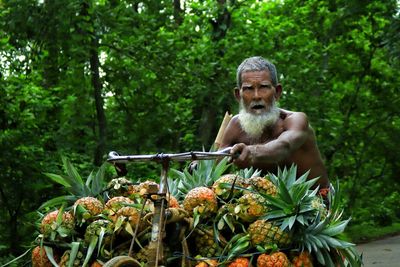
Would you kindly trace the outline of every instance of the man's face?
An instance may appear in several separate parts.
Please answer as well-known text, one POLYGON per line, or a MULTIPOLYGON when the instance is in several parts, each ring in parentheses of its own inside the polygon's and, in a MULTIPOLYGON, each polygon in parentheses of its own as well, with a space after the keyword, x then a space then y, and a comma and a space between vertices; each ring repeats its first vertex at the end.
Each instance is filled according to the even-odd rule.
POLYGON ((239 92, 236 95, 239 101, 243 104, 243 108, 249 113, 254 114, 263 114, 269 112, 272 105, 277 97, 276 88, 272 84, 272 80, 269 71, 254 71, 252 72, 244 72, 241 74, 242 82, 241 88, 239 88, 239 92))

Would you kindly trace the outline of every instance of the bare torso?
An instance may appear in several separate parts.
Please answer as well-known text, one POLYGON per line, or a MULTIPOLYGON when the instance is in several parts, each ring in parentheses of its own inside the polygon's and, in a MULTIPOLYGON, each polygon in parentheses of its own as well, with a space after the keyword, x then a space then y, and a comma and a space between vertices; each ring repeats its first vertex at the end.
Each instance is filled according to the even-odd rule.
POLYGON ((310 170, 308 178, 320 177, 319 182, 321 188, 328 187, 329 183, 327 172, 320 154, 313 129, 309 126, 307 121, 305 126, 300 130, 296 129, 291 129, 297 127, 295 120, 301 120, 301 116, 306 116, 302 114, 281 109, 279 119, 273 126, 266 129, 259 140, 255 140, 249 137, 247 133, 242 130, 237 115, 232 119, 226 130, 222 141, 221 148, 232 146, 236 144, 243 144, 243 151, 248 150, 247 155, 243 155, 242 159, 234 163, 240 167, 244 168, 252 166, 263 171, 263 173, 271 172, 275 173, 278 168, 289 167, 294 163, 297 167, 297 172, 299 176, 310 170), (283 152, 275 151, 280 149, 279 142, 289 143, 289 146, 283 146, 283 152), (285 150, 288 150, 286 154, 285 150))

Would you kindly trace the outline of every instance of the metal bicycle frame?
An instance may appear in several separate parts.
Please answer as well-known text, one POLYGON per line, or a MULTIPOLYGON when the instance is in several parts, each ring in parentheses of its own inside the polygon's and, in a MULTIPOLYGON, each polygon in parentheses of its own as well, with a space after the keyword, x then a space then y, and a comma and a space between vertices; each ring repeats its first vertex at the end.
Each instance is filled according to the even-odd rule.
POLYGON ((150 267, 165 266, 164 250, 162 241, 165 234, 165 228, 164 230, 166 216, 165 215, 165 210, 167 202, 166 198, 168 189, 167 178, 170 162, 175 161, 179 162, 191 160, 207 160, 230 156, 230 147, 214 152, 206 152, 196 151, 172 154, 167 154, 161 153, 150 155, 130 155, 122 156, 113 151, 109 153, 107 161, 110 163, 122 163, 150 161, 156 162, 162 164, 162 167, 158 192, 155 194, 158 196, 154 203, 154 213, 152 223, 152 230, 149 248, 150 252, 147 266, 150 267))

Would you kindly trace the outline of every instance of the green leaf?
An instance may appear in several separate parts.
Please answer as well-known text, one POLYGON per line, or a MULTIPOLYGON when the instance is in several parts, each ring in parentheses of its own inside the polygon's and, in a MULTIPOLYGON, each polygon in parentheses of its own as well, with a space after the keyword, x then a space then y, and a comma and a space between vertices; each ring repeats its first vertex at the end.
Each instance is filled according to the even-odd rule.
POLYGON ((94 251, 98 241, 98 236, 94 235, 91 239, 88 248, 84 262, 82 266, 83 267, 87 266, 94 251))
POLYGON ((44 175, 48 177, 55 182, 60 184, 64 186, 65 187, 71 187, 71 186, 66 180, 63 176, 57 174, 49 173, 44 173, 44 175))
POLYGON ((39 210, 43 209, 44 208, 48 208, 52 207, 59 206, 66 203, 71 203, 75 202, 78 198, 78 197, 70 195, 65 195, 67 196, 60 196, 49 200, 43 203, 39 208, 39 210))
POLYGON ((68 267, 72 267, 78 253, 80 244, 79 242, 72 242, 71 245, 70 257, 68 261, 68 267))
POLYGON ((58 267, 59 266, 55 260, 54 257, 53 253, 53 249, 51 247, 45 246, 44 247, 45 251, 48 258, 53 265, 54 266, 58 267))
POLYGON ((69 177, 73 178, 76 183, 77 184, 82 185, 84 184, 83 180, 75 168, 72 164, 66 157, 62 156, 62 160, 64 165, 64 167, 66 171, 69 176, 69 177))

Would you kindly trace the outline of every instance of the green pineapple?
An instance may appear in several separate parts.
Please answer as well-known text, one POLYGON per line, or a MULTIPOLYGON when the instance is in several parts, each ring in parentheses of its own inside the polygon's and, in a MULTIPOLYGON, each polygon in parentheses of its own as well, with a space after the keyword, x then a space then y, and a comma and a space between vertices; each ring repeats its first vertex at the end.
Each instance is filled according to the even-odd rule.
MULTIPOLYGON (((213 257, 218 256, 221 254, 222 250, 222 245, 221 243, 216 241, 215 234, 216 234, 213 229, 212 227, 207 226, 203 226, 195 229, 194 233, 195 241, 195 246, 197 255, 202 255, 200 256, 209 258, 213 257)), ((218 234, 220 240, 224 240, 222 236, 218 234)))
POLYGON ((290 245, 291 241, 290 235, 286 232, 282 230, 277 226, 272 223, 265 220, 258 220, 249 225, 247 230, 250 236, 251 242, 253 246, 272 247, 276 245, 280 248, 286 248, 290 245))

